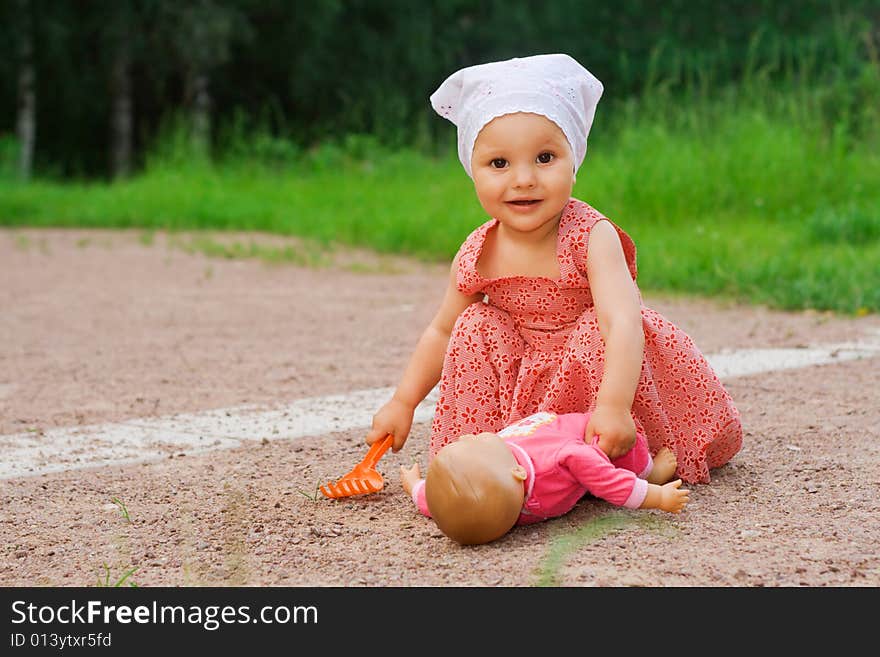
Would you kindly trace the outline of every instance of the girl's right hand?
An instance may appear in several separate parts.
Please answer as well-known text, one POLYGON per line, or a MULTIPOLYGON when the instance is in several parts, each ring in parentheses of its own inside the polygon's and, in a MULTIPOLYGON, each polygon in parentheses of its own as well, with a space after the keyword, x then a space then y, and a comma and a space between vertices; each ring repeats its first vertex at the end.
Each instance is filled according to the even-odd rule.
POLYGON ((397 399, 393 398, 388 402, 373 416, 372 427, 366 436, 365 441, 369 446, 389 434, 393 435, 393 444, 392 451, 396 453, 402 448, 407 439, 413 420, 415 409, 397 399))

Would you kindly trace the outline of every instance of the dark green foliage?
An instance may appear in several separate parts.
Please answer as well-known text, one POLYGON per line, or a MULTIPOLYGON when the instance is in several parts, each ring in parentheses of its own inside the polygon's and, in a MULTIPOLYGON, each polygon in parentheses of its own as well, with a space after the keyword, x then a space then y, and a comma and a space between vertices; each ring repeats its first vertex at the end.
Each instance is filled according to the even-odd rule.
MULTIPOLYGON (((453 128, 431 112, 426 98, 455 68, 494 59, 545 52, 568 52, 588 66, 606 85, 606 107, 644 93, 687 96, 721 89, 736 80, 747 94, 750 82, 822 84, 827 91, 822 102, 828 126, 843 125, 849 135, 877 129, 877 75, 863 75, 865 61, 876 60, 880 4, 877 0, 799 0, 795 2, 756 0, 722 3, 706 0, 483 0, 194 0, 30 1, 36 49, 37 87, 37 167, 41 175, 102 175, 108 172, 111 66, 122 38, 131 55, 137 165, 167 122, 191 111, 193 70, 205 71, 209 79, 215 152, 235 121, 239 130, 251 123, 302 148, 355 133, 371 134, 388 146, 412 145, 428 153, 447 148, 453 128)), ((15 131, 16 67, 15 36, 21 21, 19 2, 0 2, 0 138, 15 131)), ((277 150, 279 145, 264 142, 258 149, 277 150)))

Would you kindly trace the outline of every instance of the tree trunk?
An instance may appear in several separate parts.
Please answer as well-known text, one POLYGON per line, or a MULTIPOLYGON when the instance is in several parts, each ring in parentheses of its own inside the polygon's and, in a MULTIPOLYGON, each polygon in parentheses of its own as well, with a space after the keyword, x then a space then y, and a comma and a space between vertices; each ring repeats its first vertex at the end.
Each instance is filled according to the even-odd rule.
POLYGON ((21 180, 29 180, 32 176, 36 128, 36 104, 34 52, 30 0, 18 0, 19 18, 21 28, 18 41, 19 49, 18 93, 16 131, 19 144, 19 154, 18 171, 21 180))
POLYGON ((131 73, 128 47, 124 40, 119 43, 111 71, 112 105, 111 128, 111 171, 114 178, 127 177, 131 171, 132 148, 133 138, 133 106, 131 73))
POLYGON ((193 78, 193 107, 192 111, 193 129, 193 138, 196 145, 202 153, 207 154, 210 149, 211 115, 211 101, 208 76, 202 71, 197 71, 193 78))

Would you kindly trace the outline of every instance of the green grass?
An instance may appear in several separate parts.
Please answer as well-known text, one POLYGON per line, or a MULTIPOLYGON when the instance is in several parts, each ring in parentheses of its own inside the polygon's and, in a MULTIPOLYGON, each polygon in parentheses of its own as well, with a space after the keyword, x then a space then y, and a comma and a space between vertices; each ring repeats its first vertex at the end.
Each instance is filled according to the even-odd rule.
MULTIPOLYGON (((700 86, 675 97, 660 83, 641 98, 600 108, 574 192, 624 228, 636 240, 641 290, 713 295, 786 309, 811 308, 861 314, 880 311, 880 92, 880 65, 870 60, 844 88, 839 80, 819 87, 804 83, 795 71, 784 89, 762 82, 759 70, 739 85, 704 94, 700 86)), ((307 151, 258 135, 251 150, 240 140, 211 160, 189 151, 180 135, 172 135, 157 147, 143 174, 124 182, 53 182, 42 178, 24 185, 0 175, 0 226, 135 228, 143 231, 141 241, 150 246, 154 230, 259 231, 305 238, 306 252, 222 246, 208 238, 191 242, 191 248, 220 257, 254 257, 319 266, 322 251, 336 244, 361 246, 388 253, 403 253, 430 260, 448 261, 469 232, 486 219, 471 184, 450 149, 445 157, 431 157, 412 151, 387 151, 369 137, 355 136, 307 151)))
POLYGON ((572 532, 562 533, 554 537, 544 559, 538 567, 534 586, 543 587, 555 587, 560 585, 562 580, 562 570, 574 552, 610 534, 627 529, 644 531, 649 530, 665 533, 671 531, 661 518, 649 513, 631 513, 627 511, 613 511, 604 515, 591 519, 572 532))

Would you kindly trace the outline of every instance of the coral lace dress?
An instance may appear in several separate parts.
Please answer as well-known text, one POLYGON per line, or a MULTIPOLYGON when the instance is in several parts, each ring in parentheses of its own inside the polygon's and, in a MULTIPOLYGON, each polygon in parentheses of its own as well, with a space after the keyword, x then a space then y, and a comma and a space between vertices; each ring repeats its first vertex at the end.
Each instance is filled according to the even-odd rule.
MULTIPOLYGON (((586 203, 572 198, 562 213, 558 229, 557 251, 560 279, 520 276, 485 279, 476 270, 486 235, 499 223, 493 218, 470 233, 459 251, 458 288, 465 294, 484 293, 484 301, 471 304, 457 319, 447 348, 431 435, 430 456, 463 434, 499 430, 540 410, 559 414, 592 411, 603 374, 604 347, 586 273, 587 246, 592 226, 606 218, 586 203)), ((645 355, 632 409, 637 428, 646 434, 652 456, 664 445, 675 452, 678 462, 677 476, 690 483, 709 482, 709 470, 724 464, 742 448, 742 430, 739 413, 711 366, 687 334, 657 312, 641 306, 645 336, 645 355)), ((636 279, 636 248, 630 237, 616 225, 630 273, 636 279)))

